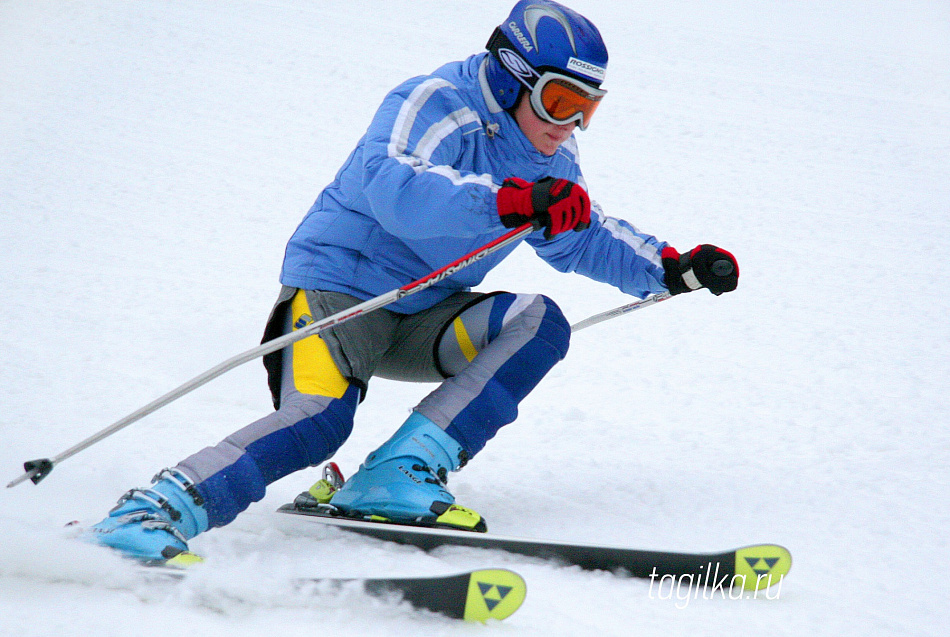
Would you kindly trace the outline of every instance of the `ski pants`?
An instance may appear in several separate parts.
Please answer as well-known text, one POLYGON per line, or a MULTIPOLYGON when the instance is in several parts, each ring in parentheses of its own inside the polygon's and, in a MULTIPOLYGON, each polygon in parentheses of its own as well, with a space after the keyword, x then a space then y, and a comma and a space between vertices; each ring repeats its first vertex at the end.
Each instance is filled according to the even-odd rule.
MULTIPOLYGON (((210 527, 226 525, 253 502, 264 498, 266 485, 288 474, 324 462, 335 453, 351 433, 356 409, 373 375, 397 380, 442 383, 415 407, 461 444, 473 457, 500 428, 516 419, 518 404, 567 352, 571 328, 555 303, 543 295, 459 292, 430 308, 408 316, 381 309, 353 319, 264 357, 276 411, 182 461, 177 467, 193 480, 205 502, 210 527)), ((360 299, 338 292, 307 291, 284 287, 265 329, 265 341, 360 303, 360 299)))

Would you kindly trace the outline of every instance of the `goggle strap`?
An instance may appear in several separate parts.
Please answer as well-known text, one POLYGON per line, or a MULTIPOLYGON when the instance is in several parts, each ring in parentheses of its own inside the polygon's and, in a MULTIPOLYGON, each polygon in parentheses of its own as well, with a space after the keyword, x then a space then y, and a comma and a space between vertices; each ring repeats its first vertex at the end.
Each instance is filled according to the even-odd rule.
POLYGON ((517 53, 514 45, 501 29, 500 27, 496 27, 486 46, 491 55, 513 76, 524 86, 530 91, 533 90, 535 84, 539 76, 533 68, 521 55, 517 53), (516 72, 506 64, 501 54, 502 48, 508 51, 514 56, 528 69, 534 74, 534 83, 530 82, 527 78, 516 72))

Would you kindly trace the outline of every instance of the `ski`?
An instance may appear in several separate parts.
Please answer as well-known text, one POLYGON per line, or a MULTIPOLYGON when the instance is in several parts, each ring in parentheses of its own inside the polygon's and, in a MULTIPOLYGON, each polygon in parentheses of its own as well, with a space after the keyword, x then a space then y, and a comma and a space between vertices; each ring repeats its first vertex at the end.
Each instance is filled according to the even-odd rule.
MULTIPOLYGON (((482 569, 452 575, 400 578, 297 578, 293 581, 298 588, 313 585, 325 586, 331 589, 345 587, 357 581, 366 594, 382 597, 396 595, 416 608, 428 610, 453 618, 476 622, 484 622, 489 619, 503 620, 518 610, 526 596, 526 583, 520 575, 507 569, 482 569)), ((143 566, 142 570, 147 577, 157 576, 180 580, 186 579, 191 570, 167 566, 143 566)))
POLYGON ((665 577, 686 578, 694 585, 729 589, 735 586, 748 590, 761 590, 780 583, 791 567, 791 556, 787 548, 772 544, 758 544, 718 553, 695 553, 631 549, 621 547, 581 544, 499 536, 491 534, 350 518, 333 514, 325 508, 310 508, 287 504, 278 509, 279 513, 301 516, 316 522, 377 539, 414 546, 426 551, 447 545, 499 550, 527 556, 553 560, 591 570, 621 571, 633 577, 657 580, 665 577))

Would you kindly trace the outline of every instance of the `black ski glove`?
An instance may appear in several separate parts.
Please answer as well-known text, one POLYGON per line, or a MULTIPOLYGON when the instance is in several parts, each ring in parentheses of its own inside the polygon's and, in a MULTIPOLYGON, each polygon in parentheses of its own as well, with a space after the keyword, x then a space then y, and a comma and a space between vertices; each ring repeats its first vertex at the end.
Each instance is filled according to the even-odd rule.
POLYGON ((717 296, 736 289, 738 283, 739 269, 735 258, 729 251, 708 244, 698 246, 688 253, 680 255, 674 248, 668 246, 662 250, 661 256, 665 274, 665 283, 671 295, 692 291, 704 287, 717 296))

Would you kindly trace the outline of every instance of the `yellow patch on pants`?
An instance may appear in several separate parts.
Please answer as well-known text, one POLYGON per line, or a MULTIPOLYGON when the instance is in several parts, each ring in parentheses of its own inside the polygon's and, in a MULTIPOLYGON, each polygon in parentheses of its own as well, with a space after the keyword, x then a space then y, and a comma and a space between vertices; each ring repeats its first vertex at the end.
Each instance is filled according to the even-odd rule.
MULTIPOLYGON (((340 399, 350 384, 335 365, 325 341, 318 335, 312 335, 294 343, 292 357, 294 383, 297 390, 304 394, 327 396, 340 399)), ((310 324, 313 320, 304 290, 298 290, 291 304, 293 330, 295 331, 310 324)))
POLYGON ((468 361, 472 362, 478 353, 464 324, 461 317, 457 317, 453 323, 454 332, 458 343, 463 354, 468 361))

